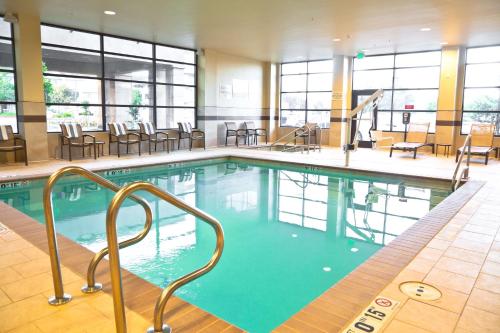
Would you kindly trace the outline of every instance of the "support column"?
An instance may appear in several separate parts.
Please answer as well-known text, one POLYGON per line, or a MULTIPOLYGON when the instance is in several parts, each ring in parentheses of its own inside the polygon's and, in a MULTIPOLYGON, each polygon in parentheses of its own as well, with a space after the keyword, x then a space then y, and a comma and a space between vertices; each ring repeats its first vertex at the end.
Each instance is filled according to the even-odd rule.
POLYGON ((31 13, 24 13, 20 12, 18 16, 19 21, 14 27, 16 62, 17 77, 19 130, 27 141, 28 155, 29 161, 33 161, 48 160, 49 156, 48 140, 46 120, 46 109, 44 97, 40 25, 40 20, 39 15, 31 13))
POLYGON ((335 147, 342 147, 345 143, 345 136, 347 112, 351 110, 351 105, 352 67, 352 58, 347 56, 334 56, 334 76, 332 100, 332 107, 330 123, 329 138, 329 145, 335 147))
POLYGON ((439 94, 436 118, 436 126, 435 143, 452 144, 452 155, 456 139, 460 130, 461 107, 463 74, 460 69, 465 58, 464 49, 457 46, 443 48, 442 53, 441 69, 439 94))

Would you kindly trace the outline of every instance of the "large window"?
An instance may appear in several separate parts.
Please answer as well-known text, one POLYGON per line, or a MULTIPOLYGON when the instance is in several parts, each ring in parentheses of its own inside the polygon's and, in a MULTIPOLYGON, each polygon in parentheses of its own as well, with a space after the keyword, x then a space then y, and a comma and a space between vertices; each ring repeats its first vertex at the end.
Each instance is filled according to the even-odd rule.
POLYGON ((439 88, 441 55, 440 50, 427 52, 370 56, 354 60, 353 83, 353 95, 365 92, 369 95, 372 90, 384 89, 384 97, 378 108, 376 126, 378 130, 391 131, 404 131, 404 126, 402 122, 402 112, 411 112, 411 122, 430 122, 430 131, 434 133, 439 88))
POLYGON ((96 131, 105 130, 108 122, 125 122, 130 129, 137 129, 140 121, 155 122, 159 129, 176 128, 179 121, 190 121, 194 126, 196 99, 196 56, 195 51, 164 46, 145 42, 51 26, 42 25, 43 70, 47 110, 48 132, 58 132, 60 122, 80 122, 85 130, 96 131))
POLYGON ((16 103, 17 99, 16 88, 16 79, 14 53, 14 44, 11 24, 4 21, 0 17, 0 125, 11 125, 15 133, 18 133, 17 122, 17 112, 16 103))
POLYGON ((469 48, 467 51, 463 104, 462 127, 462 134, 467 134, 470 130, 471 123, 492 123, 496 124, 496 135, 500 135, 500 46, 494 46, 490 47, 469 48))
POLYGON ((333 60, 324 60, 322 61, 317 61, 290 63, 285 63, 281 64, 281 74, 280 125, 284 127, 298 127, 303 125, 307 122, 316 123, 323 128, 328 128, 330 123, 331 104, 333 79, 333 60))

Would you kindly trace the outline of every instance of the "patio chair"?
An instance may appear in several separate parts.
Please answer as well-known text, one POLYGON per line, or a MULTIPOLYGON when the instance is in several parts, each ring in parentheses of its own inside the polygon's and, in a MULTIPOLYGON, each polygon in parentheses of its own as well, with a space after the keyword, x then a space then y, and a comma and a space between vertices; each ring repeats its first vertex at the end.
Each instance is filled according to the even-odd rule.
POLYGON ((13 130, 11 125, 0 125, 0 152, 14 152, 15 160, 17 163, 17 156, 16 151, 20 150, 24 151, 24 156, 25 164, 27 167, 28 163, 26 140, 21 137, 17 135, 14 135, 13 130))
POLYGON ((315 123, 307 123, 294 133, 294 143, 296 146, 298 137, 303 139, 303 144, 305 145, 309 143, 314 146, 314 151, 317 146, 321 152, 321 128, 315 123))
POLYGON ((228 138, 231 137, 235 137, 235 142, 236 146, 239 146, 239 139, 241 136, 244 140, 244 142, 246 142, 247 134, 247 130, 245 129, 241 129, 237 128, 237 126, 235 122, 225 122, 226 132, 225 142, 225 146, 227 146, 228 138))
MULTIPOLYGON (((479 155, 485 157, 485 165, 487 165, 489 158, 489 154, 493 149, 493 142, 495 130, 495 125, 493 124, 476 123, 471 125, 471 131, 470 129, 471 139, 471 155, 479 155)), ((456 162, 458 162, 459 155, 463 149, 467 149, 467 147, 459 147, 456 152, 456 162)))
POLYGON ((377 149, 384 147, 388 147, 392 146, 393 142, 393 138, 389 136, 384 136, 384 135, 383 131, 371 130, 370 133, 370 139, 372 143, 372 148, 377 149))
POLYGON ((192 128, 191 124, 188 122, 178 122, 179 134, 178 149, 180 149, 180 144, 182 139, 189 139, 189 150, 191 151, 192 149, 193 141, 202 141, 203 143, 203 148, 206 149, 205 140, 205 133, 202 131, 198 129, 192 128))
POLYGON ((268 141, 267 130, 263 128, 256 128, 254 122, 244 122, 244 128, 246 131, 247 141, 248 139, 247 144, 250 145, 250 141, 251 139, 253 144, 258 144, 258 137, 263 136, 265 137, 265 141, 267 145, 268 141))
POLYGON ((68 146, 68 155, 69 161, 72 161, 72 147, 78 147, 82 149, 82 157, 85 157, 85 148, 89 147, 90 149, 93 145, 94 155, 94 159, 98 158, 97 157, 96 150, 97 149, 96 140, 95 136, 83 133, 81 125, 77 123, 60 123, 61 134, 59 135, 60 147, 60 155, 63 160, 64 156, 64 146, 68 146), (90 141, 86 139, 89 137, 90 141))
POLYGON ((170 152, 169 141, 171 139, 176 139, 174 138, 169 138, 168 133, 161 131, 157 131, 154 126, 151 122, 139 122, 141 141, 148 141, 149 154, 151 154, 151 146, 154 142, 154 147, 155 153, 157 150, 157 144, 160 143, 163 145, 163 149, 165 150, 165 143, 166 145, 168 154, 170 152))
POLYGON ((405 142, 399 142, 391 145, 390 150, 390 157, 392 157, 393 150, 413 151, 413 158, 416 159, 417 150, 422 147, 431 145, 434 153, 434 145, 427 143, 427 137, 430 125, 429 121, 424 123, 410 123, 408 129, 407 138, 405 142))
POLYGON ((136 144, 138 145, 138 149, 139 157, 141 154, 140 136, 138 133, 129 131, 124 123, 108 123, 109 131, 109 150, 111 153, 111 144, 116 142, 117 150, 117 154, 120 158, 120 145, 126 145, 126 153, 129 154, 129 146, 136 144))

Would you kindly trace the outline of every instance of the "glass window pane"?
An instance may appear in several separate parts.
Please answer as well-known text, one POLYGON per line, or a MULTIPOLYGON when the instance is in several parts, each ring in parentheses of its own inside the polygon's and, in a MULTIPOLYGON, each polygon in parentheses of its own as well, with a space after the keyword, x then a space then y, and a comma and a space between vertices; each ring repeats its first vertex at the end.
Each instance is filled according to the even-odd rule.
POLYGON ((107 123, 116 122, 122 122, 126 124, 128 129, 139 129, 138 122, 153 122, 153 108, 141 107, 136 106, 124 107, 120 107, 106 106, 106 115, 107 123))
POLYGON ((330 91, 332 90, 333 82, 333 74, 329 73, 325 73, 327 74, 312 74, 308 75, 308 79, 307 83, 308 91, 330 91))
POLYGON ((329 128, 330 126, 330 111, 308 111, 307 117, 307 121, 310 123, 314 123, 318 124, 321 128, 329 128))
POLYGON ((90 49, 95 50, 100 50, 100 36, 96 34, 89 33, 71 30, 69 29, 59 28, 42 25, 41 28, 41 35, 42 43, 47 43, 60 45, 73 47, 90 49))
POLYGON ((281 73, 282 75, 291 74, 299 74, 306 73, 307 71, 307 63, 305 62, 302 62, 298 63, 292 63, 282 64, 281 67, 281 73))
POLYGON ((281 96, 281 108, 284 109, 305 109, 306 107, 306 94, 304 93, 283 93, 281 96))
POLYGON ((485 88, 477 89, 479 88, 471 89, 464 89, 464 111, 500 111, 500 88, 485 88))
POLYGON ((353 90, 372 89, 392 89, 393 71, 391 68, 390 70, 382 70, 360 71, 355 71, 353 74, 353 90))
POLYGON ((283 110, 282 112, 281 110, 281 115, 280 122, 281 126, 299 127, 304 125, 305 123, 305 116, 306 112, 304 111, 293 111, 283 110))
POLYGON ((469 134, 470 130, 472 124, 477 123, 486 123, 490 124, 492 123, 496 124, 495 135, 500 135, 500 113, 496 113, 474 112, 464 112, 462 122, 462 134, 469 134))
POLYGON ((106 104, 117 105, 130 105, 134 107, 141 105, 153 105, 153 85, 151 84, 130 82, 118 81, 111 81, 105 80, 106 98, 106 104))
MULTIPOLYGON (((411 112, 411 117, 410 115, 411 122, 430 122, 429 132, 434 134, 435 130, 436 112, 411 112)), ((403 112, 393 112, 393 122, 392 131, 404 131, 405 127, 402 122, 403 112)))
POLYGON ((174 106, 179 107, 183 106, 190 107, 195 107, 195 88, 193 87, 178 86, 162 85, 157 85, 157 105, 162 106, 174 106))
POLYGON ((439 88, 439 83, 440 67, 425 67, 423 68, 418 68, 396 69, 395 72, 394 88, 439 88))
POLYGON ((11 24, 7 22, 6 22, 2 19, 0 19, 0 36, 5 37, 11 38, 11 24))
POLYGON ((383 56, 372 56, 364 57, 363 59, 359 59, 355 58, 354 61, 354 70, 375 69, 388 68, 392 68, 394 65, 394 55, 385 55, 383 56))
POLYGON ((195 108, 157 108, 157 128, 160 129, 178 128, 177 123, 180 122, 190 122, 194 127, 195 121, 195 108))
POLYGON ((75 78, 63 77, 58 77, 44 76, 45 99, 47 103, 70 104, 80 103, 85 104, 101 104, 101 81, 99 80, 75 78))
POLYGON ((383 92, 385 93, 384 94, 382 99, 379 103, 378 106, 378 110, 391 110, 392 96, 393 91, 387 90, 383 92))
POLYGON ((190 63, 194 64, 196 60, 196 52, 192 50, 188 50, 157 45, 156 48, 156 58, 158 59, 174 61, 181 62, 190 63))
POLYGON ((102 107, 98 106, 88 106, 84 105, 80 106, 61 106, 51 105, 47 107, 47 132, 60 132, 60 123, 81 123, 83 131, 97 131, 103 129, 102 122, 102 107))
POLYGON ((4 102, 9 101, 14 102, 16 101, 15 88, 14 73, 0 72, 0 102, 4 102))
POLYGON ((43 69, 44 73, 73 75, 78 76, 84 76, 101 77, 101 58, 99 53, 52 47, 43 46, 42 51, 42 57, 44 66, 43 69))
POLYGON ((153 53, 152 52, 153 44, 147 43, 125 39, 112 37, 104 36, 104 51, 123 54, 132 55, 151 58, 153 53))
POLYGON ((475 63, 496 62, 500 62, 500 46, 494 46, 490 47, 471 48, 467 50, 467 63, 475 63))
POLYGON ((403 67, 407 67, 430 66, 439 66, 441 62, 441 51, 436 51, 434 52, 411 53, 409 54, 400 54, 396 55, 395 64, 395 68, 403 67))
POLYGON ((379 112, 381 111, 377 112, 377 130, 390 131, 391 131, 391 112, 379 112))
POLYGON ((500 86, 500 63, 491 63, 489 64, 479 64, 467 65, 466 72, 465 87, 481 87, 496 86, 500 86))
POLYGON ((0 39, 0 69, 4 69, 13 70, 13 58, 12 45, 11 41, 0 39))
POLYGON ((333 70, 333 61, 331 60, 325 60, 323 61, 313 61, 308 63, 308 73, 325 73, 332 72, 333 70))
POLYGON ((140 81, 153 82, 153 66, 152 61, 143 59, 133 58, 121 56, 105 55, 104 59, 105 65, 105 78, 140 81))
POLYGON ((156 67, 156 78, 157 82, 164 83, 178 84, 195 85, 195 66, 183 64, 162 62, 157 62, 156 67))
POLYGON ((326 109, 330 110, 331 108, 331 102, 332 96, 331 92, 313 92, 307 94, 307 109, 326 109))
POLYGON ((16 105, 14 104, 0 104, 0 125, 11 125, 13 129, 13 130, 16 134, 18 131, 17 126, 16 109, 16 105))
POLYGON ((306 80, 307 76, 305 75, 289 75, 287 76, 282 76, 281 87, 282 92, 289 92, 306 91, 306 80))
POLYGON ((438 91, 436 88, 432 90, 410 90, 394 91, 393 108, 395 110, 424 110, 433 111, 437 110, 438 91))

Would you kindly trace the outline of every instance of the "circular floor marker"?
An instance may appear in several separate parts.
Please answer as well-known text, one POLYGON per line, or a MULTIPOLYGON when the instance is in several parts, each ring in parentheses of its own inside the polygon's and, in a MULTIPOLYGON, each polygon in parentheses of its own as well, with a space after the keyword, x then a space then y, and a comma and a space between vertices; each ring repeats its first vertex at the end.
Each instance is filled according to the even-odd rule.
POLYGON ((441 298, 442 294, 440 290, 435 287, 425 283, 417 281, 407 281, 409 282, 404 282, 399 285, 400 291, 405 294, 411 298, 416 300, 431 301, 441 298))

